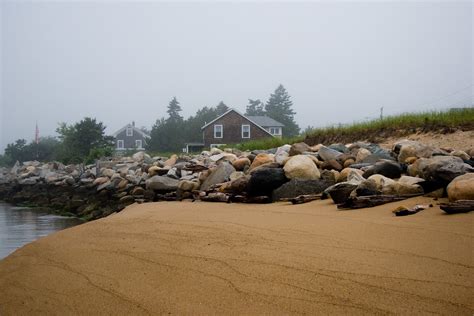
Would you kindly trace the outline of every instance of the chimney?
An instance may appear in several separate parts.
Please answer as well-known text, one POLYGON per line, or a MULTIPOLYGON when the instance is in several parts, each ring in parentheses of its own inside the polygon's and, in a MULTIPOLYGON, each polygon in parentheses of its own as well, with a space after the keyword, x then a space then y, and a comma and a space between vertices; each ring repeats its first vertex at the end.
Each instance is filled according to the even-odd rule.
POLYGON ((135 127, 135 123, 136 122, 132 121, 132 126, 135 127))

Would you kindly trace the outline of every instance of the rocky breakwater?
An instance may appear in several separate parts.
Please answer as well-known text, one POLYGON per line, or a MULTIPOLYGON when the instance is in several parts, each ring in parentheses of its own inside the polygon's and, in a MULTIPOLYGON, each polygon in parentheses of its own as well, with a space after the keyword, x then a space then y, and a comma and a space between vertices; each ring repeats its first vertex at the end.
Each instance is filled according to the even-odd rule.
POLYGON ((340 207, 367 207, 396 199, 425 194, 441 197, 446 195, 453 201, 473 199, 474 184, 473 149, 463 151, 446 148, 435 148, 411 141, 404 140, 395 144, 391 150, 386 150, 374 144, 360 142, 346 145, 340 144, 308 146, 304 142, 263 151, 242 152, 234 149, 214 149, 192 156, 151 157, 142 151, 131 156, 104 160, 92 165, 64 165, 58 162, 42 163, 34 161, 16 165, 10 169, 0 169, 0 199, 11 203, 47 207, 88 219, 96 219, 119 211, 130 204, 166 200, 200 199, 205 201, 262 203, 306 197, 330 198, 340 207))

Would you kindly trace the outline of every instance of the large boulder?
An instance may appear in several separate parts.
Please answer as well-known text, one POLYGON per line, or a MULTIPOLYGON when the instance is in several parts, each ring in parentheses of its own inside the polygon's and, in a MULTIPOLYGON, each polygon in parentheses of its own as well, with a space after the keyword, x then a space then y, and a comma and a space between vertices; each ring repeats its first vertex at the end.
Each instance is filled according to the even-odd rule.
POLYGON ((408 167, 408 174, 411 176, 417 176, 429 181, 436 181, 448 184, 455 178, 466 173, 474 172, 474 168, 464 162, 461 158, 453 156, 435 156, 431 158, 423 158, 417 159, 417 161, 408 167))
MULTIPOLYGON (((282 168, 262 168, 252 173, 250 178, 248 182, 247 189, 248 194, 252 196, 261 196, 265 195, 267 196, 271 196, 272 191, 276 189, 288 181, 282 168)), ((241 180, 240 178, 235 181, 241 180)))
POLYGON ((249 158, 245 157, 242 157, 237 159, 232 162, 233 167, 238 171, 243 171, 247 169, 250 166, 251 162, 249 158))
POLYGON ((447 191, 448 197, 450 201, 465 200, 474 200, 474 173, 468 173, 463 175, 459 176, 452 180, 450 184, 447 187, 447 191))
POLYGON ((404 163, 408 157, 426 158, 430 158, 433 154, 438 153, 438 154, 443 152, 441 150, 421 143, 416 141, 407 140, 403 140, 394 144, 393 151, 398 154, 398 162, 404 163))
POLYGON ((223 161, 213 170, 211 172, 203 182, 200 188, 200 190, 205 191, 207 190, 212 186, 216 184, 221 183, 228 181, 231 174, 235 171, 236 171, 234 167, 229 163, 227 161, 223 161))
POLYGON ((316 180, 305 180, 293 179, 273 191, 272 198, 275 202, 283 198, 293 198, 302 195, 317 194, 322 193, 325 189, 334 184, 334 182, 332 182, 320 179, 316 180))
POLYGON ((284 166, 284 170, 285 174, 288 179, 313 180, 320 179, 320 173, 317 167, 311 158, 307 156, 303 155, 297 155, 292 157, 286 162, 284 166))
POLYGON ((165 176, 160 176, 156 175, 146 180, 146 189, 148 190, 161 191, 173 191, 177 189, 178 187, 179 181, 175 179, 165 176))
POLYGON ((394 161, 388 160, 380 160, 368 169, 363 174, 364 178, 368 178, 373 175, 376 174, 380 174, 386 177, 394 179, 394 178, 398 178, 402 175, 403 170, 402 166, 398 163, 394 161))

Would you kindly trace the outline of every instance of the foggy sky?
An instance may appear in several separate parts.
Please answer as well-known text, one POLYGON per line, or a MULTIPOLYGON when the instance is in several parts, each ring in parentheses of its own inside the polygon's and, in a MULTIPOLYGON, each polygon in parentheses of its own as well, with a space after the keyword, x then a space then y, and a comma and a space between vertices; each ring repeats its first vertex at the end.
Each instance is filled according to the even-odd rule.
POLYGON ((384 115, 473 105, 473 2, 314 2, 310 3, 272 2, 221 3, 213 2, 172 3, 160 2, 72 2, 4 1, 0 4, 0 72, 0 154, 7 144, 19 138, 33 139, 37 120, 41 136, 54 135, 59 122, 76 122, 86 116, 95 117, 107 125, 110 134, 132 120, 139 126, 151 127, 155 120, 166 115, 166 108, 171 98, 175 95, 183 108, 183 117, 192 116, 199 107, 217 105, 221 100, 244 113, 248 98, 266 100, 280 83, 286 87, 294 102, 295 118, 300 127, 346 123, 378 117, 383 105, 384 115))

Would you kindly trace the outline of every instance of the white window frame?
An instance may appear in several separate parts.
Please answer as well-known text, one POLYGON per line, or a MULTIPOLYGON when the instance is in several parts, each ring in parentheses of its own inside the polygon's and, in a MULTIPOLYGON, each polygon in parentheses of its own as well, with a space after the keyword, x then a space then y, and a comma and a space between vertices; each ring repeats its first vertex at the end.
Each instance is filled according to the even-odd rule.
POLYGON ((117 140, 117 149, 124 149, 124 140, 123 140, 119 139, 121 140, 117 140))
POLYGON ((250 125, 248 124, 242 124, 241 127, 241 134, 242 138, 250 138, 250 125), (248 136, 244 136, 244 127, 248 127, 248 136))
POLYGON ((139 149, 144 148, 142 147, 143 143, 142 145, 142 140, 135 140, 135 147, 139 149))
POLYGON ((270 127, 269 130, 270 134, 275 135, 281 135, 281 127, 270 127), (273 129, 273 133, 272 131, 273 129))
POLYGON ((126 136, 133 136, 133 128, 131 127, 127 127, 126 130, 126 136))
POLYGON ((214 138, 217 138, 222 139, 223 137, 223 125, 221 124, 215 124, 214 127, 214 138), (220 135, 221 133, 220 137, 216 136, 217 132, 217 127, 220 127, 220 135))
POLYGON ((222 146, 226 146, 228 144, 210 144, 210 149, 215 148, 222 146))

